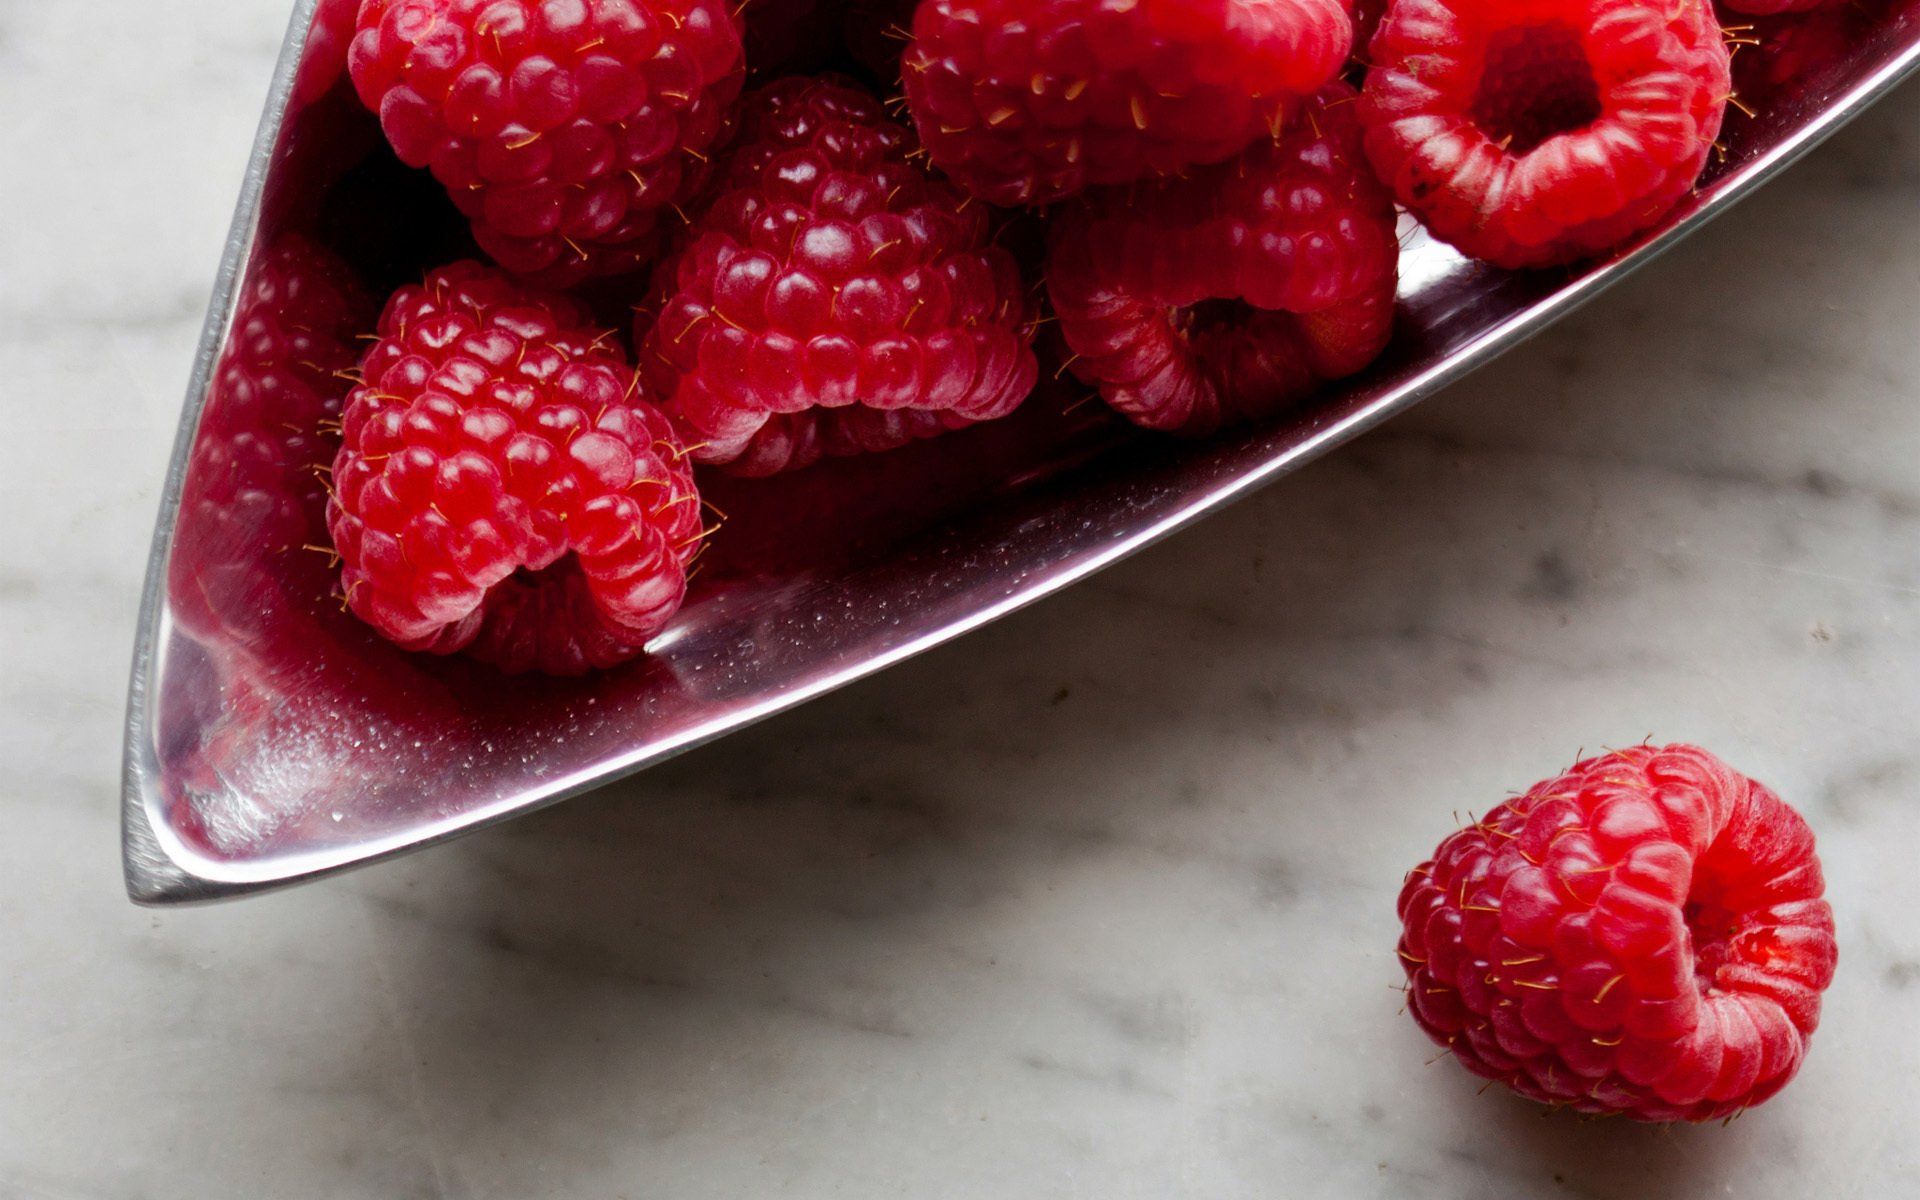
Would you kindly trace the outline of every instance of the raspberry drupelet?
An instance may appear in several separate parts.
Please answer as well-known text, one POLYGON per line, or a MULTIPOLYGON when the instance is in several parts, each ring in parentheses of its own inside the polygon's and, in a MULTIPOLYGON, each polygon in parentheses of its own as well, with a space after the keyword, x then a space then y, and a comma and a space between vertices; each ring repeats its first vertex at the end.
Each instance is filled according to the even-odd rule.
POLYGON ((1361 113, 1369 158, 1400 201, 1438 237, 1471 256, 1509 269, 1563 264, 1606 251, 1656 223, 1691 191, 1715 142, 1731 90, 1728 49, 1708 0, 1647 4, 1637 0, 1394 0, 1371 42, 1361 113))
POLYGON ((1810 828, 1780 797, 1695 746, 1641 746, 1593 758, 1507 802, 1442 842, 1433 859, 1409 873, 1398 903, 1410 1011, 1421 1028, 1471 1071, 1545 1103, 1654 1121, 1717 1119, 1762 1102, 1789 1082, 1801 1065, 1837 960, 1834 925, 1810 828))
POLYGON ((725 159, 715 199, 655 275, 655 300, 640 311, 636 331, 643 375, 703 462, 725 464, 735 473, 761 475, 805 466, 825 455, 880 450, 1010 413, 1032 392, 1039 369, 1032 348, 1036 305, 1011 255, 993 244, 990 212, 912 160, 912 131, 888 118, 877 98, 847 81, 824 77, 782 79, 751 95, 743 106, 740 139, 725 159))
POLYGON ((1355 374, 1379 356, 1391 334, 1399 247, 1393 203, 1363 161, 1350 86, 1336 82, 1322 91, 1278 139, 1263 140, 1231 162, 1193 171, 1184 179, 1097 192, 1056 215, 1048 271, 1050 293, 1076 376, 1097 388, 1109 404, 1140 426, 1187 435, 1204 435, 1225 425, 1278 413, 1329 380, 1355 374))
POLYGON ((353 612, 404 648, 447 654, 461 651, 510 671, 579 674, 634 658, 677 610, 701 536, 701 508, 684 449, 664 415, 638 395, 638 382, 610 333, 594 329, 573 300, 524 288, 491 269, 469 261, 444 268, 391 297, 347 403, 328 524, 343 565, 345 597, 353 612))
POLYGON ((963 186, 987 201, 1004 206, 1049 204, 1092 186, 1179 175, 1193 166, 1226 160, 1278 128, 1299 98, 1313 93, 1340 72, 1352 44, 1352 24, 1343 0, 1141 0, 1120 4, 1097 0, 925 0, 914 14, 912 40, 902 60, 902 77, 913 119, 934 163, 963 186))
POLYGON ((429 168, 467 218, 481 247, 504 268, 552 287, 642 269, 658 251, 658 215, 690 200, 703 183, 710 150, 723 138, 744 77, 740 31, 726 0, 365 0, 349 56, 349 71, 362 102, 376 114, 397 155, 410 166, 429 168))

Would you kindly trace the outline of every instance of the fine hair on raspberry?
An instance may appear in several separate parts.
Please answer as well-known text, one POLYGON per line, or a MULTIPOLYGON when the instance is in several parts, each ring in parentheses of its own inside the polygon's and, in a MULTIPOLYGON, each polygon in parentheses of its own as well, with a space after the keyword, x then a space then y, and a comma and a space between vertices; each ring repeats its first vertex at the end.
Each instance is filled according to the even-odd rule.
POLYGON ((1540 1102, 1650 1121, 1702 1121, 1726 1117, 1775 1095, 1801 1068, 1837 958, 1834 924, 1810 827, 1774 793, 1698 747, 1643 745, 1594 757, 1500 805, 1442 842, 1433 858, 1410 872, 1398 901, 1409 1009, 1419 1026, 1467 1069, 1540 1102))
POLYGON ((524 288, 488 267, 469 262, 443 268, 391 297, 347 403, 329 521, 350 609, 401 647, 444 654, 462 651, 507 670, 569 675, 636 657, 679 608, 702 533, 702 512, 684 447, 661 412, 646 401, 611 332, 594 328, 573 300, 524 288))

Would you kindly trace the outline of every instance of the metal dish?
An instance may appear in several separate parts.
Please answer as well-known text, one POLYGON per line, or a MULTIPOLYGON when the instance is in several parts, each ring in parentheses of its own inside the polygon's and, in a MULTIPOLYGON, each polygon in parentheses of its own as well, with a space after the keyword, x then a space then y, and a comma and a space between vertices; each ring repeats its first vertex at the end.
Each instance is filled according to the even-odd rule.
POLYGON ((286 559, 252 551, 244 517, 217 530, 194 527, 180 500, 239 287, 256 255, 283 231, 297 230, 330 244, 378 285, 453 256, 432 232, 455 224, 433 186, 409 183, 345 88, 294 101, 316 2, 301 0, 293 19, 219 275, 166 486, 145 589, 129 697, 123 804, 124 863, 129 894, 140 903, 200 902, 280 887, 428 845, 583 792, 878 671, 1064 588, 1258 488, 1446 386, 1575 309, 1720 214, 1920 66, 1920 0, 1858 15, 1844 56, 1786 84, 1750 119, 1730 118, 1724 158, 1663 228, 1613 259, 1575 272, 1507 273, 1468 262, 1409 227, 1396 343, 1376 369, 1285 421, 1189 444, 1138 433, 1061 389, 1039 396, 1015 419, 894 454, 832 464, 774 482, 716 484, 715 499, 731 516, 683 612, 642 663, 581 681, 511 680, 471 663, 410 656, 379 642, 320 595, 286 585, 286 559), (247 619, 233 625, 186 620, 169 588, 170 556, 212 544, 239 569, 247 619))

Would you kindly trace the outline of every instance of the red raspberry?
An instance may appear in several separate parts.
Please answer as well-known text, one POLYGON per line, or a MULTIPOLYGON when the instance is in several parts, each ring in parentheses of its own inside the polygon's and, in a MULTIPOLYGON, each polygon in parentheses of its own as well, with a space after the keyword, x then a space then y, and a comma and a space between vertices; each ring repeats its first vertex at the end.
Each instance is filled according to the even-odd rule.
POLYGON ((331 253, 297 235, 286 235, 261 255, 237 296, 231 334, 215 370, 183 486, 176 535, 169 562, 169 597, 175 618, 193 633, 256 642, 270 593, 289 588, 288 601, 305 605, 326 595, 331 586, 325 557, 303 547, 325 539, 326 490, 321 475, 338 447, 334 434, 351 371, 362 349, 355 337, 373 321, 373 304, 349 269, 331 253))
POLYGON ((411 167, 429 167, 470 221, 481 247, 509 270, 556 286, 644 267, 657 250, 656 214, 689 198, 702 184, 707 153, 722 137, 744 75, 739 30, 725 0, 393 0, 364 0, 348 65, 362 102, 376 113, 398 156, 411 167))
POLYGON ((1728 51, 1707 0, 1650 5, 1636 0, 1394 0, 1372 42, 1361 112, 1369 158, 1400 201, 1438 236, 1467 254, 1504 267, 1533 267, 1567 262, 1601 252, 1657 222, 1693 187, 1718 134, 1730 89, 1728 51))
POLYGON ((935 164, 983 199, 1000 205, 1047 204, 1093 186, 1177 175, 1196 165, 1224 161, 1279 127, 1295 99, 1315 92, 1342 68, 1351 46, 1351 21, 1341 0, 1132 0, 927 0, 918 7, 902 65, 906 94, 919 133, 935 164))
POLYGON ((1651 1121, 1715 1119, 1761 1102, 1787 1084, 1802 1062, 1837 960, 1834 925, 1811 832, 1802 818, 1771 792, 1697 747, 1638 747, 1583 761, 1444 840, 1432 860, 1411 872, 1398 900, 1410 1008, 1419 1025, 1470 1070, 1538 1101, 1651 1121))
POLYGON ((1231 422, 1271 415, 1312 392, 1324 381, 1356 373, 1378 356, 1390 336, 1399 246, 1393 202, 1365 166, 1349 85, 1330 84, 1279 139, 1260 142, 1232 162, 1194 171, 1186 178, 1099 193, 1056 217, 1048 283, 1076 375, 1099 388, 1107 402, 1141 426, 1190 435, 1202 435, 1231 422))
POLYGON ((391 297, 347 405, 329 520, 351 610, 402 647, 444 654, 463 651, 508 670, 572 674, 633 658, 678 609, 700 533, 700 506, 685 452, 662 413, 638 397, 638 382, 608 333, 589 328, 584 311, 568 298, 527 290, 470 261, 445 268, 391 297))
POLYGON ((1027 397, 1036 382, 1033 303, 1010 254, 992 245, 989 212, 911 160, 912 133, 887 118, 878 100, 846 81, 827 77, 778 81, 752 95, 743 108, 741 140, 729 154, 718 195, 678 252, 656 273, 658 318, 649 329, 645 312, 637 330, 648 385, 687 433, 697 458, 756 475, 805 466, 823 454, 887 449, 943 430, 1007 415, 1027 397))

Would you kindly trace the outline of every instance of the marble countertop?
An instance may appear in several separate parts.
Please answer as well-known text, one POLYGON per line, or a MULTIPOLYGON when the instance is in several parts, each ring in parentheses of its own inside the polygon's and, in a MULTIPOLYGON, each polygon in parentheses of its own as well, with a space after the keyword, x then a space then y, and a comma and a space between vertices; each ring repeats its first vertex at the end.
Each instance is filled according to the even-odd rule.
POLYGON ((0 538, 0 1196, 95 1200, 223 1197, 1067 1198, 1468 1197, 1483 1200, 1909 1196, 1920 1164, 1920 803, 1920 337, 1920 88, 1910 86, 1723 222, 1553 333, 1389 427, 1093 583, 930 657, 597 796, 424 855, 289 893, 210 910, 141 912, 121 895, 115 822, 124 679, 155 500, 213 270, 285 14, 277 0, 0 5, 0 412, 0 493, 10 517, 0 538), (1482 809, 1592 747, 1646 737, 1702 741, 1799 804, 1819 832, 1842 938, 1842 967, 1805 1072, 1779 1099, 1727 1127, 1657 1129, 1551 1115, 1471 1081, 1399 1015, 1393 900, 1400 877, 1468 809, 1482 809))

